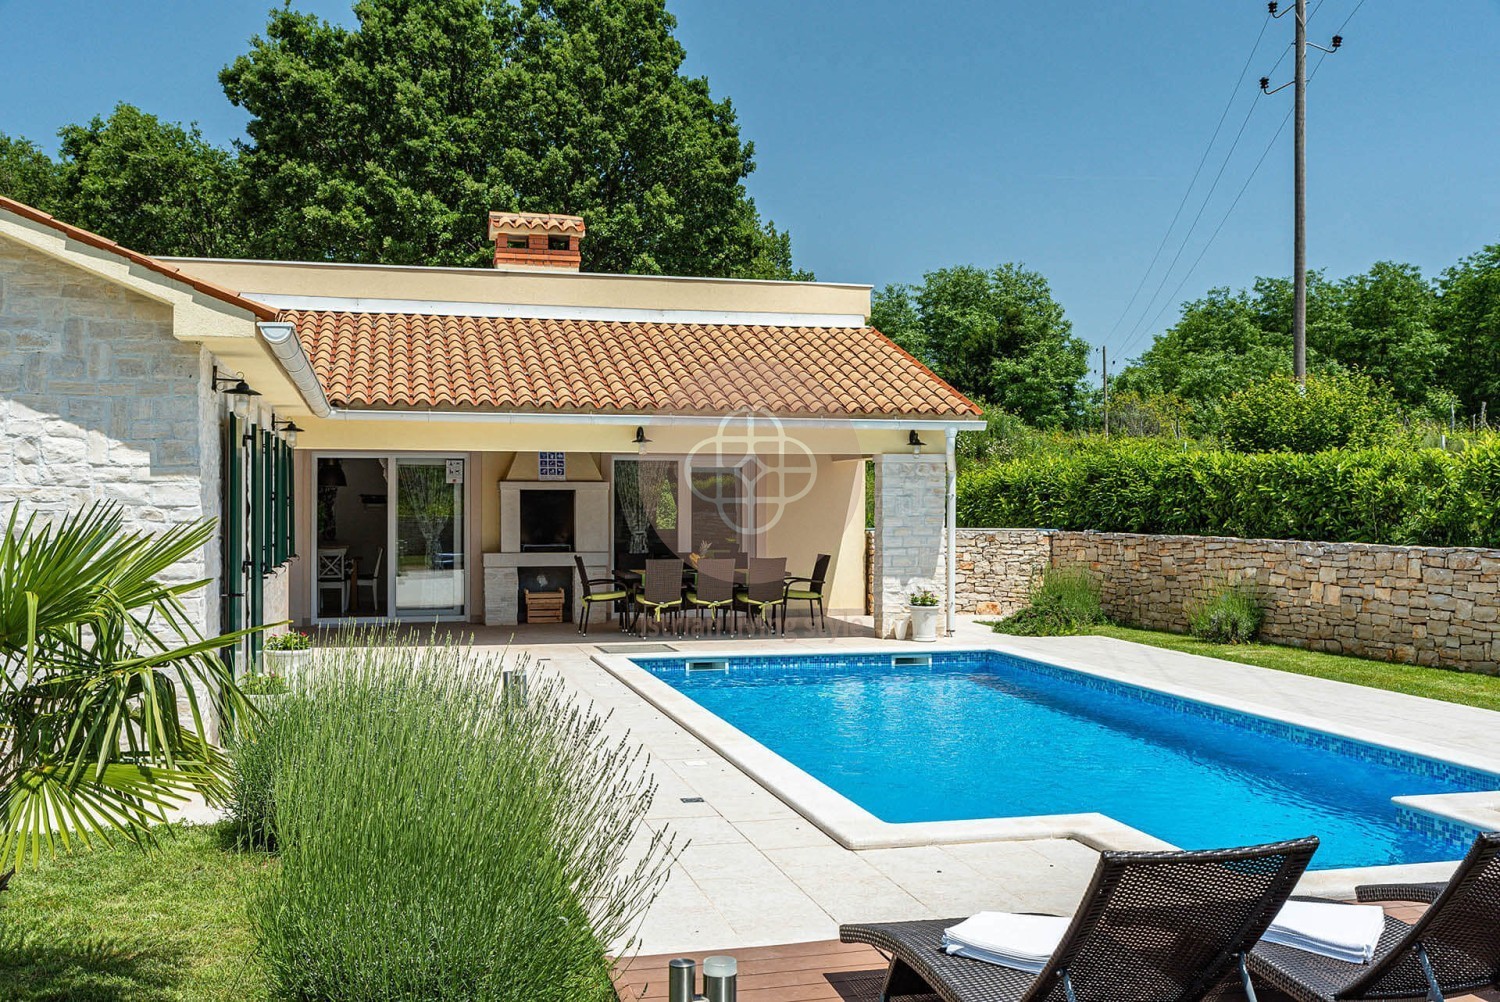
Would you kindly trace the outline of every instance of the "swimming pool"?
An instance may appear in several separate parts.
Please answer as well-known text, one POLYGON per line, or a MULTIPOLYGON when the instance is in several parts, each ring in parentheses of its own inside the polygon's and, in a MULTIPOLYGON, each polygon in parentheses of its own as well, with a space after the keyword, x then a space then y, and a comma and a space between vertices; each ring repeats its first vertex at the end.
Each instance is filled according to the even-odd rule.
POLYGON ((1461 857, 1473 835, 1455 824, 1442 824, 1392 803, 1391 797, 1500 789, 1500 776, 993 651, 935 652, 915 664, 894 664, 892 654, 751 656, 704 659, 636 657, 634 663, 886 823, 904 823, 1098 812, 1183 848, 1210 848, 1316 834, 1322 839, 1314 869, 1441 861, 1461 857))

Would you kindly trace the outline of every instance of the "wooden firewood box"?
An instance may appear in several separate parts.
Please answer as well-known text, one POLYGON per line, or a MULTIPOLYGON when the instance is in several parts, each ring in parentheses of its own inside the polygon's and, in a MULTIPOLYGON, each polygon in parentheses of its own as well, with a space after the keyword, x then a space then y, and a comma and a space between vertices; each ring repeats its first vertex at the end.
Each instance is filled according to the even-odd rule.
POLYGON ((560 623, 564 621, 564 609, 566 596, 564 588, 551 591, 525 590, 524 597, 526 612, 526 622, 531 623, 560 623))

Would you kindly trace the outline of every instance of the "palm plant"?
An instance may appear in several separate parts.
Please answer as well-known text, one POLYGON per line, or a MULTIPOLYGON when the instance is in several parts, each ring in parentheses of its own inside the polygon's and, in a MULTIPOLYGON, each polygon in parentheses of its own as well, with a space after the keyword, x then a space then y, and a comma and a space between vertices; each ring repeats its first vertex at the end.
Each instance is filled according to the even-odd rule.
POLYGON ((22 525, 14 508, 0 543, 0 865, 37 861, 45 845, 49 854, 121 835, 138 843, 152 839, 150 825, 166 821, 165 811, 195 792, 216 803, 226 794, 230 768, 221 752, 209 742, 204 724, 206 708, 226 719, 252 712, 216 652, 252 630, 205 638, 192 626, 181 600, 205 581, 167 582, 169 569, 205 546, 215 529, 211 520, 181 525, 158 534, 125 531, 118 506, 96 505, 48 524, 33 515, 22 525), (189 720, 178 712, 181 694, 189 720))

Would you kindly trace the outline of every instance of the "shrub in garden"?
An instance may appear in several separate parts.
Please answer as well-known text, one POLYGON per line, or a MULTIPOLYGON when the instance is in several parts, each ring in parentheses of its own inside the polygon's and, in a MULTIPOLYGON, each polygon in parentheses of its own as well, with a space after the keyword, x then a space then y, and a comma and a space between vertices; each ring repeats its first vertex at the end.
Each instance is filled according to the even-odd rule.
POLYGON ((1263 621, 1264 613, 1252 582, 1240 581, 1227 583, 1215 588, 1208 598, 1188 610, 1189 629, 1193 636, 1210 642, 1236 644, 1249 642, 1256 636, 1263 621))
POLYGON ((960 474, 958 508, 960 525, 994 527, 1028 527, 1161 534, 1209 535, 1443 546, 1500 546, 1500 441, 1480 442, 1458 453, 1400 448, 1333 450, 1313 454, 1186 451, 1162 443, 1117 441, 1052 455, 1040 455, 969 468, 960 474))
POLYGON ((1108 620, 1102 610, 1100 585, 1089 572, 1080 568, 1053 568, 1046 571, 1042 580, 1032 592, 1029 606, 993 625, 994 632, 1014 635, 1035 636, 1060 636, 1081 633, 1108 620))
POLYGON ((280 997, 325 1000, 613 1001, 605 951, 623 940, 663 880, 670 846, 641 823, 653 795, 639 751, 607 736, 602 719, 575 703, 555 679, 502 687, 498 667, 452 645, 412 648, 338 645, 235 750, 243 784, 235 805, 242 836, 276 845, 282 861, 274 880, 249 906, 252 926, 276 992, 280 997))
POLYGON ((1404 434, 1400 416, 1389 390, 1360 374, 1333 373, 1322 375, 1310 374, 1302 387, 1291 376, 1279 375, 1237 391, 1220 403, 1217 416, 1221 437, 1228 448, 1242 452, 1284 451, 1306 453, 1392 444, 1404 434))

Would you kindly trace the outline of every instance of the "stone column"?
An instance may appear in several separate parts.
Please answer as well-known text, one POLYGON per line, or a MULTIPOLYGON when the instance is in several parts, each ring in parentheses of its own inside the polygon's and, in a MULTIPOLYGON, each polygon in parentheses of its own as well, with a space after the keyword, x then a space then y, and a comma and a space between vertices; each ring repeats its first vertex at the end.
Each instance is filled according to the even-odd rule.
POLYGON ((923 588, 936 592, 943 603, 946 570, 944 549, 945 463, 942 454, 916 456, 900 454, 874 456, 874 519, 872 569, 874 627, 877 637, 888 638, 908 618, 908 598, 912 592, 923 588))

